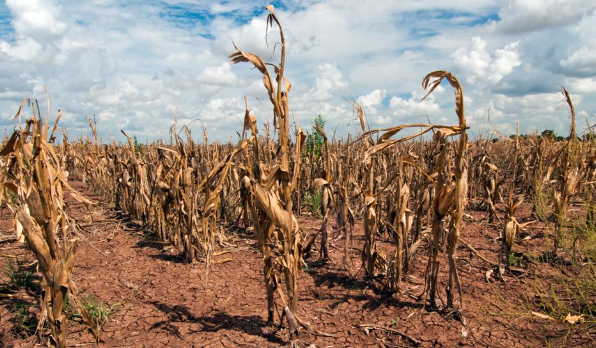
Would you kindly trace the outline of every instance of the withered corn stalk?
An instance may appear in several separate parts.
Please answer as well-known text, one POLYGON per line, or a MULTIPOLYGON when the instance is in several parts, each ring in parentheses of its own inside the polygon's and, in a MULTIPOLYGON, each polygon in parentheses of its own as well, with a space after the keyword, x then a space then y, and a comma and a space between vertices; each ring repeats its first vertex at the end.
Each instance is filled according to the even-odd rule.
MULTIPOLYGON (((82 165, 90 163, 100 168, 92 171, 93 175, 88 175, 90 186, 105 188, 105 192, 113 192, 115 206, 135 218, 140 219, 146 228, 155 230, 162 241, 170 241, 190 261, 205 260, 208 273, 214 243, 217 239, 222 246, 226 245, 225 237, 219 224, 219 217, 226 219, 228 215, 234 215, 234 207, 229 208, 228 200, 234 200, 234 188, 230 188, 228 184, 237 182, 230 178, 230 174, 237 177, 238 168, 234 164, 236 156, 244 150, 248 143, 241 143, 235 148, 229 144, 222 149, 217 143, 210 146, 206 129, 204 132, 205 146, 194 146, 188 125, 178 130, 175 123, 171 129, 172 143, 169 147, 162 144, 138 146, 126 132, 122 131, 127 139, 127 147, 114 144, 103 146, 103 152, 95 140, 92 144, 88 142, 82 146, 88 146, 85 158, 81 160, 79 154, 81 144, 71 144, 66 154, 74 172, 87 171, 82 165), (179 134, 184 131, 187 137, 186 142, 181 139, 179 134)), ((90 123, 92 131, 95 135, 94 125, 90 123)))
POLYGON ((410 194, 408 178, 404 177, 405 172, 403 158, 398 158, 398 175, 399 175, 396 193, 395 194, 395 202, 393 227, 391 231, 391 236, 396 247, 393 259, 388 266, 388 272, 390 276, 390 290, 395 291, 401 288, 402 284, 404 265, 404 249, 406 252, 405 258, 407 259, 407 253, 408 247, 407 243, 409 231, 412 225, 413 220, 413 216, 408 208, 408 202, 410 194))
POLYGON ((362 106, 346 98, 357 112, 363 134, 360 139, 364 141, 366 152, 365 157, 362 163, 366 171, 366 181, 363 185, 364 189, 363 195, 364 201, 364 212, 363 225, 365 237, 365 244, 362 251, 362 264, 367 278, 371 280, 376 276, 375 268, 380 269, 382 273, 386 267, 386 261, 384 256, 377 250, 376 241, 376 237, 378 228, 377 205, 377 200, 374 194, 375 182, 375 163, 376 159, 374 157, 366 156, 370 150, 374 142, 370 136, 371 132, 367 132, 366 127, 367 120, 362 106))
POLYGON ((446 79, 451 85, 455 92, 455 111, 458 117, 459 125, 451 128, 442 128, 434 135, 439 147, 439 158, 437 162, 438 178, 435 188, 436 195, 435 200, 435 217, 432 228, 433 241, 429 261, 427 280, 425 289, 429 289, 429 301, 431 306, 437 305, 435 300, 438 278, 439 266, 438 255, 443 227, 443 217, 449 214, 450 218, 447 242, 447 249, 449 264, 449 280, 447 288, 447 308, 453 308, 453 293, 454 285, 457 286, 460 302, 460 310, 463 310, 462 292, 455 260, 455 254, 460 234, 463 216, 467 203, 468 177, 468 166, 466 156, 468 141, 466 131, 467 127, 465 118, 463 89, 455 76, 446 71, 435 71, 425 77, 422 85, 424 89, 430 88, 424 99, 437 88, 442 80, 446 79), (446 138, 454 135, 459 135, 459 140, 455 147, 454 160, 455 187, 450 183, 452 173, 448 171, 446 138))
POLYGON ((337 210, 336 223, 338 232, 343 232, 344 236, 344 254, 342 260, 344 270, 349 270, 349 252, 351 245, 351 238, 355 222, 353 212, 349 204, 350 197, 348 191, 348 186, 350 182, 351 174, 350 175, 351 153, 351 149, 349 146, 344 155, 344 161, 338 161, 338 171, 342 174, 342 179, 339 184, 340 188, 337 192, 337 210))
MULTIPOLYGON (((462 88, 455 76, 446 71, 437 71, 427 75, 423 81, 423 89, 431 88, 425 98, 437 87, 445 77, 455 90, 456 110, 459 122, 458 126, 450 126, 427 124, 420 124, 402 125, 380 130, 375 130, 364 134, 361 139, 374 132, 384 132, 379 138, 375 145, 368 148, 365 153, 364 160, 365 165, 371 163, 371 156, 379 152, 422 135, 435 129, 435 137, 434 144, 437 157, 434 173, 424 175, 430 179, 435 178, 434 218, 432 228, 432 238, 425 291, 429 290, 429 298, 431 306, 435 306, 435 298, 437 286, 439 266, 438 255, 441 245, 443 230, 443 218, 449 214, 450 218, 447 249, 450 269, 449 284, 447 289, 448 299, 447 307, 453 307, 453 285, 457 285, 460 298, 460 307, 463 307, 461 299, 461 288, 455 262, 455 251, 459 237, 462 219, 467 200, 467 162, 466 158, 467 140, 462 88), (455 135, 460 136, 454 155, 453 162, 454 169, 452 171, 447 149, 447 138, 455 135), (420 131, 415 134, 391 140, 394 135, 406 128, 422 127, 420 131), (455 180, 452 182, 453 171, 455 180)), ((403 222, 402 233, 396 233, 396 242, 399 251, 396 255, 392 273, 395 280, 391 282, 393 287, 398 283, 401 275, 401 264, 399 254, 404 246, 403 241, 412 221, 406 215, 406 204, 404 194, 400 193, 397 200, 403 200, 399 209, 405 213, 395 217, 403 222)), ((367 197, 367 207, 376 201, 373 195, 367 197)), ((400 191, 406 192, 402 185, 400 191)))
POLYGON ((555 218, 554 253, 556 253, 560 247, 563 231, 567 222, 567 212, 571 199, 575 193, 580 177, 579 164, 581 160, 581 149, 578 142, 575 127, 575 110, 568 91, 563 87, 561 91, 570 109, 571 122, 569 139, 567 141, 566 146, 562 151, 562 164, 563 171, 558 179, 558 188, 553 190, 553 195, 555 208, 554 213, 555 218))
POLYGON ((69 185, 66 172, 61 168, 61 161, 52 144, 60 113, 56 118, 51 134, 48 134, 50 113, 48 100, 48 113, 44 123, 40 114, 36 115, 33 107, 33 117, 28 120, 24 129, 16 130, 0 152, 0 156, 4 158, 2 197, 14 214, 15 229, 19 239, 24 241, 28 248, 35 254, 42 276, 42 292, 40 301, 41 317, 38 327, 39 332, 47 318, 50 329, 50 345, 61 347, 67 347, 66 337, 68 321, 63 311, 65 300, 70 295, 85 321, 89 326, 94 336, 98 339, 98 329, 83 309, 76 295, 76 288, 71 276, 73 270, 78 239, 72 233, 77 228, 74 221, 68 214, 68 207, 64 201, 65 191, 69 191, 73 198, 86 204, 93 204, 69 185), (9 198, 8 192, 11 192, 16 199, 9 198))
POLYGON ((218 228, 217 226, 218 210, 220 202, 220 195, 231 170, 233 158, 248 147, 249 141, 243 141, 221 162, 204 178, 198 188, 199 192, 203 191, 205 194, 205 201, 201 215, 202 233, 204 237, 203 244, 203 249, 205 252, 205 259, 207 275, 209 274, 209 270, 214 243, 218 228), (217 176, 219 176, 217 183, 212 189, 211 185, 217 176))
POLYGON ((284 77, 286 46, 284 32, 272 6, 268 5, 267 27, 277 25, 279 29, 281 45, 281 56, 279 66, 272 65, 276 76, 274 84, 269 71, 262 59, 255 54, 244 52, 238 49, 230 56, 233 63, 250 62, 263 76, 263 82, 273 107, 274 123, 278 131, 279 158, 274 165, 267 166, 262 162, 256 135, 256 124, 247 107, 244 126, 248 125, 254 138, 253 147, 253 158, 249 161, 247 156, 248 180, 243 179, 243 185, 248 186, 250 181, 250 199, 254 204, 250 204, 254 230, 264 255, 264 268, 268 305, 268 322, 272 322, 274 317, 274 291, 277 289, 284 307, 284 314, 288 320, 290 336, 293 343, 298 337, 298 329, 295 317, 298 305, 298 276, 302 260, 301 249, 301 235, 297 221, 293 213, 293 192, 296 186, 300 168, 301 150, 306 136, 300 129, 296 136, 296 150, 293 173, 290 170, 289 138, 290 132, 289 93, 292 85, 284 77), (274 260, 270 246, 274 235, 277 246, 282 254, 274 260), (280 271, 284 277, 286 288, 286 294, 278 287, 280 271))
POLYGON ((514 196, 517 169, 518 165, 518 157, 520 149, 519 138, 519 125, 518 123, 515 141, 515 149, 513 161, 513 167, 511 180, 509 188, 509 193, 506 208, 505 222, 502 230, 501 239, 501 245, 499 261, 499 271, 501 275, 503 272, 503 264, 507 269, 509 266, 509 255, 511 254, 513 245, 521 227, 515 217, 516 211, 523 201, 523 196, 516 200, 514 196))
POLYGON ((497 214, 495 205, 497 189, 498 171, 498 167, 491 163, 488 162, 484 163, 486 170, 484 184, 486 207, 489 214, 489 223, 493 223, 495 219, 499 219, 497 214))

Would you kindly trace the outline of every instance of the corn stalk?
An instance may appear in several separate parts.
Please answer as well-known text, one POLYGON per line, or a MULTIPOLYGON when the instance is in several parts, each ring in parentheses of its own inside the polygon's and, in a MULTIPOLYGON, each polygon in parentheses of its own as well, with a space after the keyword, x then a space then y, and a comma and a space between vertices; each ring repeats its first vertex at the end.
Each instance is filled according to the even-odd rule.
POLYGON ((435 71, 425 77, 422 85, 424 89, 431 88, 423 99, 432 93, 439 85, 443 79, 448 80, 455 92, 455 111, 458 117, 459 125, 450 129, 444 127, 434 134, 439 147, 439 158, 437 162, 438 172, 438 178, 435 188, 436 195, 435 200, 435 217, 432 228, 433 241, 429 261, 427 284, 429 290, 429 300, 431 307, 436 305, 435 298, 437 286, 439 268, 438 255, 443 227, 442 228, 443 217, 449 214, 450 218, 447 242, 447 249, 449 265, 449 280, 447 288, 447 308, 453 308, 453 293, 454 285, 457 286, 460 302, 460 310, 463 310, 463 303, 461 287, 455 260, 455 254, 460 234, 463 216, 467 203, 468 179, 468 166, 466 158, 466 151, 468 144, 466 131, 467 127, 465 118, 463 89, 455 76, 446 71, 435 71), (459 140, 455 148, 454 161, 455 189, 449 183, 451 173, 447 172, 447 165, 446 158, 447 154, 446 137, 459 134, 459 140))
POLYGON ((60 117, 56 118, 52 133, 48 136, 50 111, 48 98, 48 113, 44 122, 40 115, 36 115, 34 109, 32 118, 28 120, 23 130, 16 130, 0 152, 0 156, 4 157, 3 188, 3 196, 7 197, 7 189, 15 196, 17 200, 5 199, 14 216, 15 229, 19 239, 24 241, 27 246, 35 255, 42 275, 41 318, 38 328, 40 330, 47 317, 50 328, 50 345, 60 347, 67 347, 66 339, 68 320, 62 310, 69 294, 96 338, 98 338, 98 329, 83 309, 76 295, 76 287, 71 277, 74 265, 78 239, 72 234, 76 227, 74 220, 67 213, 68 207, 64 201, 64 193, 68 190, 74 199, 87 204, 94 204, 69 185, 66 172, 62 169, 60 160, 52 143, 57 123, 60 117))
MULTIPOLYGON (((273 106, 274 124, 278 130, 278 145, 281 159, 267 169, 261 160, 256 137, 253 146, 253 150, 252 169, 248 171, 252 199, 255 204, 251 204, 251 216, 256 235, 263 251, 265 264, 264 268, 268 305, 268 322, 273 322, 274 308, 273 292, 277 289, 284 306, 284 315, 287 316, 292 343, 298 338, 298 329, 295 317, 298 305, 298 274, 302 260, 301 249, 301 234, 293 212, 293 202, 292 195, 297 182, 300 166, 301 150, 306 136, 301 130, 297 132, 295 161, 293 175, 290 170, 289 137, 289 94, 291 87, 284 76, 286 48, 284 32, 272 6, 268 5, 267 27, 277 25, 279 29, 281 45, 281 57, 279 66, 272 65, 276 75, 276 87, 274 84, 266 64, 255 54, 244 52, 238 49, 230 56, 233 63, 250 62, 263 76, 263 82, 273 106), (273 262, 270 246, 274 233, 282 255, 273 262), (286 287, 286 295, 278 286, 278 271, 283 274, 286 287)), ((256 133, 256 126, 250 117, 248 107, 245 116, 245 125, 249 124, 253 137, 256 133)))
POLYGON ((553 195, 555 208, 554 212, 555 220, 554 253, 556 253, 560 247, 563 231, 567 221, 567 212, 572 197, 575 193, 580 178, 579 165, 579 156, 581 155, 575 128, 575 109, 568 91, 562 87, 562 93, 570 109, 571 117, 570 135, 563 153, 562 165, 563 171, 558 180, 559 185, 558 189, 553 190, 553 195))

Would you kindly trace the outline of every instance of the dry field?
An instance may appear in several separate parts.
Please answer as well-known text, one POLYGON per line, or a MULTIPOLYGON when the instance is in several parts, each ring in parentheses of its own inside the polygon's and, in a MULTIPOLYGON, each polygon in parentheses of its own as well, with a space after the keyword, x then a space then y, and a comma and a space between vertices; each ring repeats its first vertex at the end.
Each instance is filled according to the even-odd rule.
POLYGON ((0 275, 0 343, 9 347, 47 346, 291 347, 447 347, 464 346, 479 347, 596 346, 596 273, 593 260, 596 255, 596 140, 592 134, 577 135, 573 102, 564 88, 560 99, 569 106, 570 135, 562 140, 542 134, 506 136, 496 130, 489 139, 468 138, 462 85, 450 71, 434 71, 422 79, 422 88, 430 95, 443 80, 454 89, 455 107, 452 125, 410 124, 371 130, 362 106, 349 99, 362 132, 339 139, 327 132, 319 121, 308 134, 290 121, 291 85, 285 76, 285 37, 272 6, 267 23, 279 28, 280 60, 275 66, 239 48, 229 57, 233 63, 243 63, 262 76, 272 106, 273 124, 258 124, 248 105, 237 143, 210 142, 207 129, 198 143, 187 126, 172 125, 169 140, 142 145, 124 131, 126 143, 104 143, 98 138, 95 121, 88 119, 92 136, 69 141, 67 129, 58 129, 60 115, 41 114, 39 102, 24 100, 16 115, 17 131, 4 141, 0 153, 0 250, 3 271, 0 275))

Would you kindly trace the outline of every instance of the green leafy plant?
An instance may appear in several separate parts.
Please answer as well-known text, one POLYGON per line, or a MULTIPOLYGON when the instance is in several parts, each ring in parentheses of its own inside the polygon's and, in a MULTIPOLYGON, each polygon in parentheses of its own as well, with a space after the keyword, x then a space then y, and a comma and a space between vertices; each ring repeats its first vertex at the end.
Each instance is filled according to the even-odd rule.
POLYGON ((596 259, 596 228, 592 222, 585 217, 570 221, 570 226, 569 233, 564 234, 561 239, 562 245, 567 251, 568 253, 573 255, 574 261, 578 262, 591 261, 596 259))
POLYGON ((317 160, 320 156, 324 146, 324 138, 319 129, 324 129, 325 123, 321 115, 317 115, 315 119, 313 125, 311 126, 312 132, 307 137, 305 143, 305 155, 309 157, 315 157, 317 160))
POLYGON ((12 316, 9 321, 14 325, 12 329, 14 333, 21 336, 26 337, 30 336, 35 330, 37 323, 36 319, 33 313, 31 313, 29 309, 31 306, 27 303, 21 300, 17 300, 14 304, 11 312, 12 316))
POLYGON ((562 276, 548 283, 538 280, 533 284, 534 298, 527 301, 533 302, 546 314, 558 320, 564 320, 569 314, 582 316, 586 323, 592 325, 596 324, 596 304, 593 299, 596 294, 596 269, 590 261, 584 268, 580 270, 576 276, 571 278, 562 276))
POLYGON ((561 334, 550 336, 543 336, 543 347, 567 347, 570 336, 579 335, 588 338, 593 345, 594 326, 596 328, 596 305, 593 300, 596 293, 596 275, 593 263, 589 262, 572 277, 559 275, 547 280, 537 278, 527 283, 533 288, 523 294, 523 299, 514 299, 498 294, 498 299, 491 302, 491 306, 496 307, 497 311, 487 307, 481 308, 486 314, 494 317, 517 318, 523 318, 532 320, 544 330, 551 330, 553 325, 558 325, 562 324, 566 326, 566 331, 561 334))
POLYGON ((69 320, 73 320, 80 319, 81 315, 78 311, 76 307, 77 306, 72 306, 70 300, 70 296, 67 296, 65 300, 63 306, 63 311, 69 320))
POLYGON ((317 192, 311 194, 307 193, 306 192, 304 201, 305 203, 310 209, 313 214, 319 214, 320 216, 321 195, 321 194, 320 190, 315 191, 317 192))
POLYGON ((520 257, 516 256, 514 252, 512 251, 509 256, 509 266, 520 266, 522 261, 522 257, 520 257))
POLYGON ((135 153, 139 156, 142 156, 143 154, 143 145, 139 143, 137 138, 136 135, 133 135, 133 141, 135 153))
POLYGON ((307 273, 312 271, 314 269, 308 265, 306 266, 305 266, 302 268, 303 272, 307 272, 307 273))
POLYGON ((92 295, 90 295, 83 298, 81 302, 82 307, 84 311, 88 314, 92 321, 96 323, 99 328, 106 323, 109 318, 113 313, 116 306, 120 305, 120 303, 115 303, 110 306, 105 303, 100 299, 92 295))
POLYGON ((24 268, 22 264, 17 260, 14 262, 9 258, 7 258, 7 269, 6 274, 9 278, 9 282, 8 286, 12 289, 18 289, 22 288, 29 289, 33 287, 34 278, 34 273, 24 268))

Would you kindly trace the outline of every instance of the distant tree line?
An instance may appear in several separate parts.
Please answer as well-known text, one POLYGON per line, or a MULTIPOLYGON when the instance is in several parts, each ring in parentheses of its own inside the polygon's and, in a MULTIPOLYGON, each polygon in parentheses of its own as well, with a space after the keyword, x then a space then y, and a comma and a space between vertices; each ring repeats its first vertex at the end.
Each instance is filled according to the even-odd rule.
MULTIPOLYGON (((569 138, 569 136, 565 136, 557 135, 555 131, 547 129, 540 133, 539 137, 548 138, 557 141, 567 141, 569 138)), ((577 137, 577 140, 582 141, 596 140, 596 135, 592 132, 588 132, 581 137, 577 137)), ((528 138, 534 134, 520 134, 520 138, 528 138)), ((511 139, 515 139, 515 133, 509 136, 511 139)), ((495 142, 499 139, 493 139, 493 142, 495 142)))

